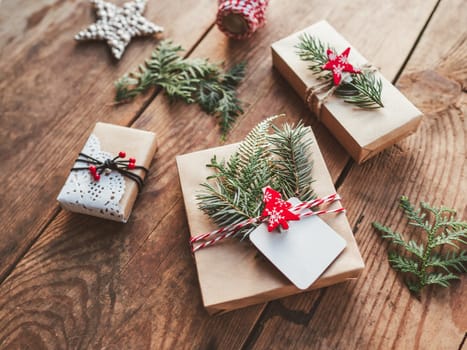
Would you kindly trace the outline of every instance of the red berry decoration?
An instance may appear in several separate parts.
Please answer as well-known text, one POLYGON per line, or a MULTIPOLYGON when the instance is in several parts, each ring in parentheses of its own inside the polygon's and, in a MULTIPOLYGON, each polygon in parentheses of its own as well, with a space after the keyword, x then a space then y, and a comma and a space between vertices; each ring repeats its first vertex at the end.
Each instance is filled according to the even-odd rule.
POLYGON ((119 155, 120 158, 125 158, 126 156, 126 152, 122 151, 120 151, 118 155, 119 155))
POLYGON ((128 169, 135 169, 135 163, 130 162, 128 165, 128 169))
POLYGON ((96 168, 94 165, 90 165, 89 168, 89 170, 91 174, 95 174, 97 169, 96 168))
POLYGON ((100 174, 97 173, 93 174, 93 176, 95 181, 99 181, 100 179, 100 174))
POLYGON ((129 159, 129 163, 136 163, 136 159, 132 157, 130 158, 129 159))

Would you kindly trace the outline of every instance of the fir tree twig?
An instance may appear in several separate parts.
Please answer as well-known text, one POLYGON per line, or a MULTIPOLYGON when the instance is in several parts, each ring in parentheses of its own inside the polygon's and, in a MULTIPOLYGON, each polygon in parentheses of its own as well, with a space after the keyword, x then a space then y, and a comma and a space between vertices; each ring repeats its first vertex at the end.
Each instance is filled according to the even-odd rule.
MULTIPOLYGON (((354 104, 360 108, 367 109, 372 109, 384 107, 381 99, 382 89, 382 81, 374 75, 374 71, 363 68, 361 73, 348 73, 351 78, 342 81, 335 92, 336 96, 343 98, 345 102, 354 104)), ((305 33, 299 37, 299 43, 296 45, 297 53, 302 60, 310 63, 308 67, 317 78, 329 83, 329 88, 332 88, 332 73, 322 68, 328 60, 326 52, 329 49, 335 52, 335 50, 317 38, 305 33)))
MULTIPOLYGON (((295 196, 302 200, 308 200, 315 196, 311 187, 312 179, 312 162, 310 158, 310 147, 311 139, 307 138, 308 129, 299 123, 295 128, 286 123, 282 129, 273 126, 273 133, 269 134, 272 121, 278 116, 273 116, 260 123, 248 134, 235 153, 227 160, 220 161, 214 156, 207 166, 213 169, 214 173, 201 185, 202 189, 197 196, 199 208, 209 216, 219 227, 223 227, 256 217, 261 214, 263 205, 263 188, 269 185, 279 191, 286 199, 295 196)), ((236 236, 245 237, 257 226, 251 225, 239 231, 236 236)))
POLYGON ((295 128, 286 123, 282 130, 272 124, 273 133, 267 137, 270 144, 270 152, 275 156, 271 159, 274 167, 273 187, 280 189, 285 198, 297 197, 304 201, 308 201, 315 198, 315 195, 312 186, 313 181, 311 169, 313 163, 310 159, 311 138, 307 138, 308 128, 304 127, 300 122, 295 128))
POLYGON ((322 68, 328 60, 326 53, 327 48, 334 49, 327 45, 317 38, 313 37, 307 33, 305 33, 299 37, 299 43, 295 46, 298 50, 297 53, 301 60, 309 62, 309 66, 308 67, 313 73, 318 75, 318 78, 329 80, 330 84, 332 79, 332 72, 323 70, 322 68))
POLYGON ((150 59, 146 61, 144 65, 140 65, 137 71, 127 74, 115 82, 116 90, 115 102, 124 102, 129 100, 153 87, 160 87, 171 100, 182 100, 187 103, 197 103, 206 113, 216 116, 219 120, 220 127, 223 137, 229 131, 237 116, 243 113, 237 94, 236 88, 244 77, 246 65, 242 63, 236 65, 226 72, 217 65, 211 63, 204 59, 185 59, 179 55, 183 50, 181 46, 175 45, 166 40, 161 42, 153 52, 150 59))
POLYGON ((415 209, 406 196, 401 196, 400 205, 409 220, 409 225, 416 227, 426 233, 426 240, 420 239, 420 244, 413 240, 406 241, 401 234, 393 231, 389 228, 377 222, 373 222, 373 226, 382 233, 382 237, 402 249, 389 252, 388 259, 393 268, 408 275, 405 281, 410 291, 418 297, 423 288, 432 284, 437 284, 445 287, 449 287, 449 280, 460 279, 453 271, 459 273, 467 271, 467 253, 465 249, 457 250, 448 250, 442 249, 444 245, 449 245, 457 249, 459 244, 467 244, 467 222, 460 221, 455 218, 455 211, 445 207, 435 208, 426 203, 420 203, 420 209, 415 209), (432 216, 432 222, 428 221, 432 216))
POLYGON ((376 109, 384 106, 381 100, 382 86, 382 81, 376 78, 372 73, 363 71, 361 74, 352 74, 352 79, 348 82, 343 82, 336 90, 336 95, 344 98, 345 102, 354 104, 363 109, 376 109))

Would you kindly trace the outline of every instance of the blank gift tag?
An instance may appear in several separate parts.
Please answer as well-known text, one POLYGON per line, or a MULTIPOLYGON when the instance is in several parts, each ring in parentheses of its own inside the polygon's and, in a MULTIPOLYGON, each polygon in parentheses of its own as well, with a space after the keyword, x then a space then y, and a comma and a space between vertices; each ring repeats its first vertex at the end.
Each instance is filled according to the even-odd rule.
MULTIPOLYGON (((289 228, 287 232, 280 232, 277 229, 268 233, 267 225, 263 223, 254 230, 249 236, 251 241, 264 256, 271 262, 298 288, 303 290, 309 288, 314 281, 316 281, 329 265, 333 262, 346 246, 346 241, 321 219, 317 216, 302 218, 298 221, 289 221, 289 228)), ((288 200, 294 206, 300 203, 298 199, 292 198, 288 200)))

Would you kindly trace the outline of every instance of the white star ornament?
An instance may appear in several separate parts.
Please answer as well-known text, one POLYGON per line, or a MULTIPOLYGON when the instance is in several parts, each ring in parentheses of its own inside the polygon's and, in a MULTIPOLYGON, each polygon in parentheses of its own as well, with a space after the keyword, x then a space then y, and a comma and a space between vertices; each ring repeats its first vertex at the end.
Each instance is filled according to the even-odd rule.
POLYGON ((163 32, 163 28, 149 21, 142 16, 146 4, 146 0, 135 0, 124 4, 122 8, 102 0, 91 0, 96 10, 97 20, 96 22, 78 33, 74 38, 79 41, 86 40, 105 40, 110 47, 113 55, 116 59, 120 59, 124 52, 132 37, 152 35, 158 33, 163 32))

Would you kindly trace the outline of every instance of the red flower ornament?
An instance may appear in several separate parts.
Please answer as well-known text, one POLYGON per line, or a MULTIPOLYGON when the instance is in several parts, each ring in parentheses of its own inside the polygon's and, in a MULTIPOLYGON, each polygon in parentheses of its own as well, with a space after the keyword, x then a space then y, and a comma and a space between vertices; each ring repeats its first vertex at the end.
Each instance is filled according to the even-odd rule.
POLYGON ((324 70, 328 70, 332 71, 334 84, 337 86, 341 83, 342 77, 343 72, 356 73, 360 73, 361 71, 353 67, 348 61, 348 56, 350 51, 350 47, 349 47, 343 51, 339 56, 331 49, 327 49, 328 62, 325 63, 322 68, 324 70))
POLYGON ((288 202, 282 200, 280 193, 274 190, 270 187, 266 187, 264 190, 264 195, 263 200, 265 203, 265 207, 261 215, 263 218, 268 217, 268 231, 271 232, 280 225, 281 225, 284 230, 289 228, 288 220, 300 220, 299 215, 293 213, 289 209, 292 205, 288 202))

